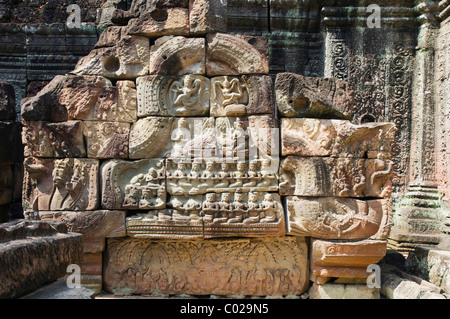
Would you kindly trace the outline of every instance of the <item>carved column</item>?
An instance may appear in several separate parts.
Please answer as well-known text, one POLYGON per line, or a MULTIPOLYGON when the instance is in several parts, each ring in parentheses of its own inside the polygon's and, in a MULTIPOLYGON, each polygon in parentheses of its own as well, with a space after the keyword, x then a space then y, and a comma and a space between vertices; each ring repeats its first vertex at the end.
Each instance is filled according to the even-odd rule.
POLYGON ((333 77, 348 81, 355 90, 355 99, 353 117, 352 121, 356 124, 370 122, 395 122, 397 130, 393 147, 393 152, 395 168, 393 179, 394 192, 401 192, 405 189, 410 145, 411 107, 411 82, 413 70, 413 55, 416 38, 416 29, 417 23, 411 1, 395 1, 387 7, 381 7, 381 28, 368 28, 367 21, 370 15, 366 10, 372 1, 361 1, 355 6, 326 6, 322 8, 322 20, 325 33, 325 77, 333 77))
POLYGON ((394 225, 391 234, 391 245, 401 251, 407 251, 420 244, 438 244, 440 240, 440 233, 442 229, 442 215, 436 170, 436 116, 437 112, 434 97, 435 90, 434 81, 435 49, 438 26, 437 14, 438 7, 437 2, 423 2, 415 7, 418 13, 418 20, 420 24, 418 32, 418 42, 416 47, 413 83, 410 166, 408 186, 406 194, 397 203, 393 220, 394 225))

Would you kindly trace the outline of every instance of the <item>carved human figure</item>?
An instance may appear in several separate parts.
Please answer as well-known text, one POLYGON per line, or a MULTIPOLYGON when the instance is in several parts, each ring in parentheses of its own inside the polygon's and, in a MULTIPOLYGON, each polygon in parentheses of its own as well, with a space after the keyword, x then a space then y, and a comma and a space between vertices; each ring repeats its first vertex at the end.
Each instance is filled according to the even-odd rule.
POLYGON ((171 135, 171 139, 173 143, 173 148, 172 157, 181 157, 189 155, 189 151, 184 149, 185 145, 191 140, 191 136, 188 124, 184 118, 180 118, 177 125, 176 129, 172 131, 171 135))
POLYGON ((139 204, 139 200, 141 196, 141 190, 138 186, 131 184, 130 184, 125 187, 125 195, 123 205, 123 207, 130 208, 137 208, 139 204))
POLYGON ((247 174, 247 182, 243 184, 243 187, 252 187, 256 186, 260 176, 259 172, 257 170, 257 162, 255 161, 251 161, 249 164, 249 168, 247 174))
POLYGON ((264 216, 260 221, 262 223, 268 223, 276 221, 277 217, 277 209, 276 204, 273 200, 272 195, 271 193, 267 193, 264 197, 262 204, 261 204, 264 216))
POLYGON ((82 167, 74 167, 75 174, 72 175, 72 169, 71 165, 72 161, 69 159, 56 160, 55 166, 52 173, 53 185, 49 203, 49 209, 52 210, 73 209, 76 202, 79 199, 80 191, 82 187, 82 179, 80 175, 82 172, 82 167))
POLYGON ((171 182, 171 186, 176 187, 188 187, 191 185, 188 180, 187 177, 186 172, 185 174, 186 167, 185 163, 181 162, 179 162, 178 161, 176 170, 171 174, 170 178, 171 182))
POLYGON ((170 87, 171 96, 173 96, 172 104, 173 108, 177 111, 184 111, 188 110, 193 107, 198 103, 201 86, 202 84, 200 79, 188 75, 183 78, 183 81, 174 81, 170 87))
POLYGON ((196 220, 200 219, 200 213, 202 206, 202 204, 191 197, 187 201, 183 206, 184 209, 190 220, 196 220))
POLYGON ((254 192, 250 192, 249 195, 248 204, 247 202, 248 208, 248 217, 242 222, 245 224, 257 223, 260 219, 260 214, 262 210, 260 205, 261 204, 257 202, 258 200, 258 193, 254 192))
POLYGON ((220 211, 219 216, 215 217, 213 222, 215 222, 222 223, 227 221, 229 217, 232 213, 232 205, 230 202, 231 198, 231 194, 229 193, 222 193, 221 200, 219 203, 219 209, 220 211))
POLYGON ((224 188, 228 187, 229 183, 229 180, 231 176, 231 174, 229 171, 229 164, 227 163, 222 163, 221 166, 221 170, 218 174, 218 180, 220 180, 220 182, 214 186, 217 188, 224 188))
POLYGON ((207 161, 205 170, 203 172, 200 177, 202 182, 198 187, 201 189, 207 189, 212 187, 214 183, 215 174, 214 171, 214 162, 212 161, 207 161))
POLYGON ((195 163, 192 163, 191 171, 188 173, 187 177, 189 181, 191 187, 192 187, 190 191, 188 192, 191 194, 193 194, 197 192, 201 174, 200 175, 201 164, 197 162, 193 162, 195 163))
POLYGON ((202 205, 202 211, 204 215, 204 220, 207 222, 211 222, 213 221, 215 217, 217 217, 219 210, 219 204, 215 201, 216 199, 216 194, 214 193, 207 193, 205 197, 205 200, 202 205))
POLYGON ((235 193, 234 200, 232 207, 233 211, 232 216, 227 222, 228 223, 239 223, 243 221, 244 215, 246 213, 247 209, 247 205, 244 201, 244 194, 239 191, 235 193))
POLYGON ((247 176, 246 171, 245 173, 246 163, 244 162, 238 162, 236 168, 237 169, 236 171, 232 173, 232 178, 236 181, 229 185, 230 188, 234 188, 243 186, 244 180, 247 176))
POLYGON ((257 184, 258 187, 262 187, 271 186, 275 181, 276 183, 276 174, 270 169, 271 165, 271 160, 269 159, 263 159, 261 163, 261 177, 262 181, 257 184))
POLYGON ((214 81, 213 94, 213 99, 219 104, 218 106, 221 111, 217 113, 225 116, 242 115, 246 113, 246 106, 240 102, 244 97, 244 93, 245 85, 241 84, 239 78, 231 78, 231 81, 228 76, 225 76, 219 80, 214 81))

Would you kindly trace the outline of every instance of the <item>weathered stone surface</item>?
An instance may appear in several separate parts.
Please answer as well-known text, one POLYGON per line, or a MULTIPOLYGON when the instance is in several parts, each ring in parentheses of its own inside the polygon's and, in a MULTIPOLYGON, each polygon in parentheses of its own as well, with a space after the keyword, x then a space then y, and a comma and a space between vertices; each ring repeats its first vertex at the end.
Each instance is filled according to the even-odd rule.
POLYGON ((64 278, 52 283, 44 286, 31 293, 27 294, 19 299, 65 299, 69 300, 86 299, 94 299, 96 293, 94 290, 88 289, 84 287, 76 288, 68 288, 67 283, 64 278))
POLYGON ((317 239, 313 239, 311 245, 311 256, 310 267, 315 283, 322 284, 332 278, 339 278, 342 284, 346 280, 365 278, 369 276, 370 272, 367 272, 367 267, 378 262, 385 256, 386 252, 387 241, 379 240, 342 241, 329 241, 317 239))
POLYGON ((285 223, 283 210, 279 195, 275 193, 259 192, 244 193, 239 191, 234 193, 208 193, 204 195, 182 195, 172 196, 168 204, 169 209, 148 212, 148 213, 135 215, 127 218, 127 234, 132 237, 141 238, 193 239, 198 238, 243 237, 258 237, 281 236, 285 234, 285 223))
POLYGON ((148 158, 161 158, 169 154, 173 157, 181 158, 194 156, 194 154, 210 153, 210 151, 213 146, 211 143, 215 142, 214 125, 214 118, 179 118, 157 117, 147 117, 138 120, 131 128, 129 146, 129 156, 131 159, 148 158))
POLYGON ((79 233, 83 235, 83 252, 88 253, 98 253, 103 251, 105 247, 105 238, 123 237, 126 236, 125 221, 126 214, 125 211, 95 210, 97 211, 63 211, 59 212, 45 211, 40 211, 39 216, 40 220, 55 220, 62 221, 70 232, 79 233))
POLYGON ((164 160, 160 159, 153 159, 151 160, 130 161, 116 160, 111 160, 103 163, 101 168, 102 184, 102 207, 106 209, 160 209, 165 208, 166 202, 165 169, 164 160))
POLYGON ((268 57, 268 43, 266 37, 231 35, 222 33, 207 34, 206 71, 207 76, 233 75, 250 74, 268 74, 269 70, 268 57))
POLYGON ((363 239, 368 238, 387 239, 391 225, 392 211, 391 200, 387 199, 379 200, 369 200, 365 201, 348 198, 319 197, 315 198, 288 196, 286 199, 287 221, 287 233, 291 235, 302 236, 325 239, 363 239))
POLYGON ((273 113, 274 109, 273 92, 272 79, 268 76, 245 76, 241 77, 225 76, 215 77, 211 79, 211 116, 217 117, 222 116, 238 116, 256 114, 273 113))
POLYGON ((367 287, 367 285, 355 284, 336 284, 336 283, 317 285, 319 284, 314 283, 308 292, 310 298, 313 299, 380 299, 380 289, 375 289, 367 287))
POLYGON ((285 117, 309 117, 329 119, 351 119, 353 106, 354 93, 346 82, 338 79, 309 77, 305 77, 301 75, 292 73, 278 73, 275 82, 275 91, 278 108, 281 115, 285 117))
POLYGON ((81 259, 82 243, 82 235, 73 233, 67 233, 67 230, 61 222, 51 222, 20 220, 16 220, 11 222, 0 224, 0 271, 2 278, 2 284, 0 287, 0 298, 15 298, 30 292, 38 288, 47 282, 55 280, 66 274, 66 267, 70 264, 79 263, 81 259))
POLYGON ((0 81, 0 121, 11 120, 15 120, 16 116, 15 101, 15 94, 14 87, 10 84, 8 82, 0 81))
POLYGON ((27 121, 51 121, 55 122, 71 120, 104 120, 124 122, 133 122, 136 118, 137 105, 136 100, 136 92, 133 81, 117 81, 116 87, 112 87, 112 82, 101 76, 80 76, 68 75, 66 76, 57 76, 35 96, 27 98, 22 100, 22 118, 27 121))
POLYGON ((157 39, 151 48, 150 53, 150 74, 155 75, 168 75, 205 74, 205 38, 189 38, 181 36, 166 36, 157 39))
POLYGON ((110 122, 95 122, 87 121, 83 123, 83 134, 86 141, 87 157, 92 158, 104 159, 111 158, 128 158, 128 149, 129 139, 130 123, 110 122))
POLYGON ((396 129, 394 123, 369 123, 356 125, 344 120, 327 120, 303 118, 283 118, 281 121, 281 143, 283 156, 291 155, 304 156, 323 156, 344 157, 369 158, 388 159, 391 157, 392 145, 396 129))
POLYGON ((33 157, 27 157, 24 162, 24 171, 25 169, 23 196, 23 203, 24 211, 49 210, 71 210, 75 211, 92 210, 96 209, 99 204, 99 188, 98 181, 99 161, 95 159, 89 159, 67 158, 54 160, 52 159, 40 159, 33 157))
POLYGON ((220 163, 205 159, 202 161, 187 162, 182 160, 176 161, 168 159, 166 163, 167 169, 167 190, 172 195, 188 195, 205 194, 209 192, 215 192, 219 193, 228 192, 238 192, 261 191, 265 192, 278 190, 278 176, 276 171, 270 171, 271 164, 270 160, 254 160, 249 163, 245 161, 233 161, 220 163))
POLYGON ((194 35, 218 32, 227 32, 227 2, 225 1, 192 0, 189 0, 189 24, 190 34, 194 35))
POLYGON ((105 257, 104 280, 104 289, 108 292, 131 294, 138 294, 143 293, 155 295, 183 294, 198 295, 210 295, 267 296, 299 295, 308 288, 307 246, 303 238, 282 237, 269 239, 239 239, 223 241, 216 240, 198 241, 128 239, 108 239, 107 249, 105 257), (127 262, 121 261, 126 255, 127 262))
POLYGON ((158 9, 143 13, 137 18, 132 19, 128 22, 127 33, 131 35, 136 35, 148 37, 156 37, 170 35, 186 36, 189 35, 189 15, 187 9, 177 7, 175 8, 170 8, 158 9))
POLYGON ((148 74, 149 70, 150 46, 148 38, 140 36, 130 36, 122 35, 120 39, 117 39, 114 47, 104 47, 92 50, 88 55, 79 60, 75 68, 71 73, 77 75, 92 75, 103 76, 110 79, 133 79, 139 76, 143 76, 148 74))
POLYGON ((406 265, 408 272, 415 274, 435 285, 442 288, 446 293, 450 293, 450 252, 447 250, 434 247, 418 246, 409 253, 406 265))
POLYGON ((208 78, 198 75, 172 76, 167 76, 152 75, 145 77, 141 77, 137 79, 138 111, 138 117, 151 116, 203 116, 208 115, 210 102, 210 82, 208 78))
POLYGON ((23 122, 22 142, 25 146, 24 151, 25 156, 64 158, 82 157, 86 156, 86 150, 84 146, 83 135, 83 125, 81 121, 71 121, 55 123, 36 121, 23 122))
POLYGON ((393 162, 388 160, 370 159, 303 157, 288 156, 287 158, 281 160, 280 167, 280 195, 319 196, 356 197, 389 197, 392 190, 392 183, 390 179, 393 168, 393 162))

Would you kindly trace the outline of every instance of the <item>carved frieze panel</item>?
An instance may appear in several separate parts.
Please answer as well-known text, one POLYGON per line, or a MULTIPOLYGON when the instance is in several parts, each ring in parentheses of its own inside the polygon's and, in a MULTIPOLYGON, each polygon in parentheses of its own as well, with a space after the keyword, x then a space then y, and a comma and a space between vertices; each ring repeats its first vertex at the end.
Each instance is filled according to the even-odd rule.
POLYGON ((283 118, 281 121, 281 133, 282 155, 313 156, 353 157, 358 158, 370 158, 389 159, 391 155, 392 145, 396 131, 395 124, 391 123, 370 123, 355 125, 349 121, 341 120, 330 120, 299 118, 283 118))
POLYGON ((203 159, 201 162, 195 161, 187 163, 186 161, 174 161, 168 158, 167 163, 167 190, 172 195, 188 195, 205 194, 209 192, 223 193, 222 192, 278 191, 278 174, 276 170, 272 170, 270 159, 256 160, 249 162, 244 161, 216 162, 212 159, 203 159))
POLYGON ((25 146, 24 151, 24 156, 31 156, 55 158, 83 157, 86 156, 86 151, 83 140, 83 123, 80 121, 70 121, 57 123, 53 123, 36 121, 28 121, 23 123, 22 137, 22 141, 25 146))
POLYGON ((359 200, 352 198, 318 197, 310 197, 288 196, 286 199, 287 221, 288 228, 287 233, 292 235, 326 239, 362 239, 370 237, 380 239, 386 239, 391 225, 392 206, 390 199, 370 200, 359 200))
POLYGON ((280 162, 280 195, 319 196, 354 197, 389 197, 392 191, 392 183, 390 179, 392 175, 393 167, 393 162, 389 160, 343 158, 301 157, 289 156, 280 162))
POLYGON ((164 160, 158 159, 144 160, 137 161, 111 160, 103 163, 101 167, 102 185, 102 207, 106 209, 161 209, 166 207, 166 198, 165 171, 164 160))
POLYGON ((224 241, 212 240, 189 241, 138 239, 129 238, 123 239, 108 239, 108 249, 105 256, 104 281, 104 289, 109 292, 138 294, 149 293, 156 295, 182 294, 199 295, 279 296, 292 295, 299 295, 307 289, 309 284, 308 269, 307 247, 303 237, 280 237, 267 239, 237 239, 224 241))
POLYGON ((73 158, 55 159, 40 159, 33 157, 27 157, 24 162, 24 168, 25 172, 24 181, 23 202, 25 211, 34 211, 38 210, 49 211, 72 211, 95 210, 99 205, 99 185, 98 181, 99 171, 99 161, 95 159, 73 158))
POLYGON ((129 139, 130 123, 110 122, 99 122, 85 121, 83 124, 83 134, 86 141, 87 153, 87 157, 92 158, 104 159, 109 158, 128 158, 128 143, 129 139))
POLYGON ((274 109, 273 92, 272 79, 268 76, 260 75, 262 76, 251 75, 242 77, 232 76, 225 76, 215 77, 211 79, 211 116, 217 117, 222 116, 238 116, 256 114, 273 113, 274 109))
POLYGON ((146 77, 141 77, 137 79, 138 102, 138 117, 151 116, 203 116, 208 115, 210 100, 210 80, 200 75, 168 76, 151 75, 146 77))

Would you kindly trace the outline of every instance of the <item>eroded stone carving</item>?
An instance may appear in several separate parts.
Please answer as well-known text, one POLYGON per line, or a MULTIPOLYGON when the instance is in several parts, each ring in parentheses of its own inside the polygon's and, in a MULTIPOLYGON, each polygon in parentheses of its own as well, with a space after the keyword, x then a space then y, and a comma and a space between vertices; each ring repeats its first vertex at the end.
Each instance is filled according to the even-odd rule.
POLYGON ((165 208, 166 202, 165 172, 164 161, 160 159, 154 159, 152 160, 127 161, 119 160, 113 160, 103 163, 101 168, 102 176, 102 207, 106 209, 160 209, 165 208))
POLYGON ((25 146, 24 151, 25 156, 50 157, 58 158, 71 157, 82 157, 86 156, 86 151, 83 140, 83 124, 79 121, 72 121, 57 123, 52 123, 36 121, 28 121, 24 123, 22 134, 22 141, 25 146))
POLYGON ((269 239, 239 239, 224 241, 209 240, 205 241, 158 241, 147 239, 108 239, 108 250, 106 255, 104 276, 105 290, 110 292, 139 294, 144 293, 151 293, 155 295, 179 294, 184 293, 194 295, 240 295, 266 296, 299 295, 308 288, 307 247, 303 237, 281 237, 269 239), (125 264, 121 260, 126 255, 128 260, 125 264))
POLYGON ((267 38, 262 37, 250 36, 231 35, 222 33, 209 34, 205 37, 207 38, 206 71, 208 76, 230 75, 253 74, 268 74, 269 70, 268 59, 268 47, 267 38))
POLYGON ((341 158, 301 157, 289 156, 282 160, 280 166, 280 195, 318 196, 359 197, 389 197, 392 190, 392 183, 390 179, 393 169, 393 162, 389 160, 341 158))
POLYGON ((54 160, 50 159, 40 159, 32 157, 27 157, 24 162, 25 173, 24 192, 24 211, 48 210, 52 211, 57 210, 79 211, 84 210, 93 210, 97 208, 99 203, 99 197, 98 176, 99 164, 98 160, 92 159, 67 158, 54 160))
POLYGON ((97 158, 101 159, 112 158, 128 158, 128 147, 130 124, 128 123, 112 122, 94 122, 86 121, 83 125, 83 133, 86 139, 87 151, 87 156, 90 158, 97 158))
POLYGON ((275 91, 278 108, 282 116, 289 117, 307 117, 350 120, 352 115, 354 93, 346 82, 336 79, 308 77, 292 73, 279 73, 276 78, 275 85, 275 91))
POLYGON ((317 198, 308 197, 288 196, 286 199, 288 234, 326 239, 362 239, 372 237, 379 239, 387 239, 387 235, 391 226, 392 209, 391 200, 387 199, 377 200, 358 200, 350 198, 316 197, 317 198))
POLYGON ((150 74, 159 75, 166 75, 205 74, 205 38, 188 38, 181 36, 166 36, 157 39, 151 48, 150 61, 150 74))
POLYGON ((392 145, 396 131, 394 123, 369 123, 356 125, 344 120, 328 120, 301 118, 283 118, 281 121, 281 131, 282 155, 313 156, 347 157, 389 159, 391 155, 392 145))
POLYGON ((141 77, 137 79, 138 101, 138 116, 142 117, 147 116, 203 116, 208 114, 210 99, 210 80, 200 75, 187 75, 179 77, 171 76, 166 76, 152 75, 145 77, 141 77))

